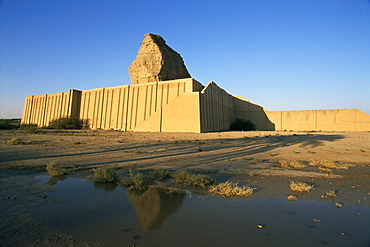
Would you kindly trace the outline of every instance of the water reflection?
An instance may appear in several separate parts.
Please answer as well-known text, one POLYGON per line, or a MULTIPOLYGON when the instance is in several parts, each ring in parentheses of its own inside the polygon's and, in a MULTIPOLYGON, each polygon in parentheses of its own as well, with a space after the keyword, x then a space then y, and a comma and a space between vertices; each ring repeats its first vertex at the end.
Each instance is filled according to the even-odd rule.
POLYGON ((159 187, 151 187, 143 193, 139 194, 131 191, 127 191, 127 197, 135 209, 137 217, 140 223, 141 229, 145 232, 151 230, 155 230, 160 229, 164 221, 168 216, 177 211, 180 207, 186 193, 182 190, 159 187))
POLYGON ((105 191, 106 192, 111 192, 115 190, 117 186, 117 184, 115 183, 94 183, 94 188, 97 189, 101 189, 105 191))
POLYGON ((140 195, 130 192, 121 186, 104 188, 85 179, 69 177, 60 179, 51 178, 47 176, 38 176, 42 183, 55 183, 53 192, 48 193, 48 199, 57 199, 53 203, 43 205, 33 208, 31 212, 35 220, 49 228, 71 234, 78 240, 98 243, 104 246, 159 246, 163 247, 182 246, 246 246, 250 247, 297 246, 303 247, 320 246, 369 246, 370 212, 369 208, 365 208, 345 205, 341 208, 336 207, 334 203, 309 201, 303 200, 291 201, 275 198, 244 198, 236 200, 226 200, 220 196, 201 198, 195 195, 191 197, 186 196, 184 191, 172 191, 167 189, 151 187, 148 191, 140 195), (263 229, 257 226, 264 225, 263 229))
POLYGON ((63 181, 68 177, 64 176, 60 176, 56 177, 51 176, 49 180, 45 183, 50 186, 54 186, 56 185, 58 181, 63 181))

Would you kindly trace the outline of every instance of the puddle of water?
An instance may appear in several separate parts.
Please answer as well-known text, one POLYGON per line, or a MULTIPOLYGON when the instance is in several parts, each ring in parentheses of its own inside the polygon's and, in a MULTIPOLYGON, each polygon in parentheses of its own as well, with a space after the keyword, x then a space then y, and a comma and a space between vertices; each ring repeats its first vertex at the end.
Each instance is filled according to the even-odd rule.
POLYGON ((49 184, 55 188, 55 192, 49 193, 48 197, 60 200, 60 202, 32 209, 35 218, 47 226, 74 235, 78 240, 102 243, 106 246, 127 246, 131 244, 143 246, 273 246, 370 246, 370 209, 345 205, 341 208, 337 208, 334 203, 307 201, 301 200, 290 202, 284 199, 272 198, 241 198, 225 199, 219 196, 205 198, 178 191, 172 191, 152 188, 141 195, 134 194, 119 186, 104 187, 93 183, 85 179, 73 178, 59 180, 45 176, 39 176, 43 183, 49 184), (261 224, 263 228, 256 227, 261 224))

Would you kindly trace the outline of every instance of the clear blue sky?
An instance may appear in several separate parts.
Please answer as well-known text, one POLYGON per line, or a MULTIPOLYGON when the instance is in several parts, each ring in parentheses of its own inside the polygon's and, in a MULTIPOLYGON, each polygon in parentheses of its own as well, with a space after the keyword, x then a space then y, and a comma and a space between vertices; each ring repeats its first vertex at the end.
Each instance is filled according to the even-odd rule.
POLYGON ((270 110, 343 109, 356 108, 370 114, 370 0, 290 0, 192 1, 163 0, 159 1, 99 0, 0 0, 0 118, 21 117, 25 96, 62 92, 75 88, 80 90, 131 84, 127 69, 136 56, 144 34, 149 32, 161 35, 172 48, 181 54, 192 77, 204 84, 213 81, 233 95, 242 96, 270 110))

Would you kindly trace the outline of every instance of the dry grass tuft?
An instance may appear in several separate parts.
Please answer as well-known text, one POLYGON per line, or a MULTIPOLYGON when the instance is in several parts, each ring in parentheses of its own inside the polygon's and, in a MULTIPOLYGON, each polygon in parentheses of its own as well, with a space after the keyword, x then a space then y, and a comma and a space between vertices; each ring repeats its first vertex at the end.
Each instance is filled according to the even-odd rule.
POLYGON ((318 167, 318 169, 323 171, 330 172, 332 171, 332 169, 323 167, 318 167))
POLYGON ((279 162, 282 167, 287 167, 300 168, 304 168, 307 166, 300 161, 292 161, 282 160, 280 161, 279 162))
POLYGON ((323 169, 324 171, 323 167, 327 168, 336 169, 347 169, 354 165, 348 164, 343 164, 336 161, 322 160, 324 161, 311 161, 310 164, 312 166, 320 166, 322 171, 323 169))
POLYGON ((10 145, 21 145, 25 143, 20 139, 18 138, 12 138, 11 140, 7 141, 7 144, 10 145))
POLYGON ((68 170, 64 168, 59 165, 58 166, 55 162, 51 162, 53 163, 49 163, 46 167, 47 172, 48 170, 49 175, 54 177, 61 176, 68 174, 68 170))
POLYGON ((291 195, 286 198, 290 201, 294 201, 298 199, 296 196, 292 195, 291 195))
POLYGON ((335 190, 328 190, 327 192, 326 190, 326 195, 330 197, 335 197, 336 195, 337 197, 336 192, 335 190))
POLYGON ((227 182, 218 184, 210 187, 209 192, 212 195, 219 194, 224 197, 240 196, 245 197, 251 196, 253 192, 253 188, 244 186, 242 187, 238 186, 238 185, 236 182, 235 184, 228 181, 227 182))
POLYGON ((301 192, 310 192, 311 188, 312 190, 314 186, 307 183, 299 182, 290 181, 290 187, 292 191, 301 192))

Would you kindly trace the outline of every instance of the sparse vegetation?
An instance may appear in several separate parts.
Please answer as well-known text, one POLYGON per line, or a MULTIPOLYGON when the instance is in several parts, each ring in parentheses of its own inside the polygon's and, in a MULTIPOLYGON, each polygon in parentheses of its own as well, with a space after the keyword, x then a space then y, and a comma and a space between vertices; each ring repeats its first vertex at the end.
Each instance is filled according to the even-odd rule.
POLYGON ((51 162, 53 163, 49 163, 46 167, 46 171, 47 170, 49 175, 53 177, 63 176, 64 175, 68 174, 68 170, 62 167, 54 162, 51 162))
POLYGON ((113 168, 107 167, 98 167, 100 168, 93 169, 94 175, 92 178, 93 181, 97 183, 116 182, 118 181, 118 177, 115 170, 113 168))
POLYGON ((296 196, 292 195, 291 195, 286 198, 290 201, 294 201, 298 199, 296 196))
POLYGON ((189 186, 197 186, 202 188, 206 188, 212 185, 216 184, 216 181, 207 175, 201 174, 191 174, 184 170, 178 170, 172 174, 173 180, 174 183, 189 186))
POLYGON ((21 124, 20 126, 20 130, 27 133, 34 134, 39 133, 40 131, 37 124, 21 124))
POLYGON ((195 174, 191 175, 191 185, 203 188, 208 188, 208 187, 213 185, 216 184, 216 180, 213 179, 207 175, 201 174, 195 174))
POLYGON ((318 167, 318 169, 323 171, 330 172, 332 171, 332 169, 323 167, 318 167))
POLYGON ((322 161, 311 161, 310 164, 312 166, 319 166, 334 169, 347 169, 354 165, 348 164, 343 164, 335 161, 331 161, 326 160, 322 161))
POLYGON ((253 193, 253 188, 245 186, 240 187, 237 183, 232 183, 228 181, 227 182, 214 185, 209 188, 209 193, 212 195, 219 194, 224 197, 229 197, 236 196, 247 197, 252 195, 253 193))
POLYGON ((84 125, 84 121, 79 119, 78 117, 63 117, 61 118, 55 119, 50 122, 48 127, 46 128, 53 129, 82 129, 84 125))
POLYGON ((11 129, 14 127, 5 119, 0 119, 0 129, 11 129))
POLYGON ((303 168, 307 166, 300 161, 292 161, 282 160, 278 162, 280 163, 279 164, 283 167, 288 167, 299 168, 303 168))
POLYGON ((20 139, 18 138, 12 138, 12 139, 7 141, 7 144, 10 145, 21 145, 25 143, 20 139))
POLYGON ((336 195, 336 191, 334 190, 328 190, 327 192, 326 190, 326 195, 330 197, 335 197, 336 195))
POLYGON ((252 178, 253 177, 255 177, 259 175, 254 171, 250 171, 252 172, 247 173, 248 176, 252 178))
POLYGON ((290 181, 290 187, 292 191, 299 192, 310 192, 311 188, 312 190, 314 186, 307 183, 302 182, 298 182, 290 181))
POLYGON ((141 173, 132 169, 131 168, 129 172, 130 174, 130 178, 126 179, 121 181, 120 184, 125 187, 128 187, 130 191, 141 192, 143 192, 147 190, 148 188, 148 182, 144 175, 141 173))
POLYGON ((187 184, 191 179, 190 180, 191 174, 184 170, 176 170, 172 175, 174 184, 187 184))
POLYGON ((154 177, 160 180, 161 180, 171 177, 171 172, 168 171, 164 169, 158 168, 159 169, 155 169, 152 174, 153 174, 154 177))
POLYGON ((256 130, 255 124, 248 120, 237 118, 231 123, 230 128, 230 130, 236 130, 249 131, 256 130))

